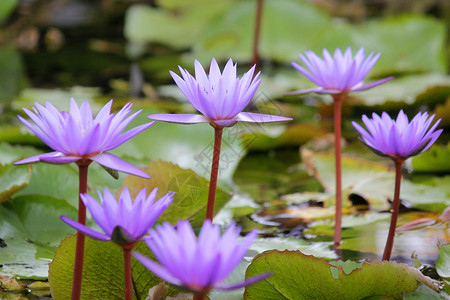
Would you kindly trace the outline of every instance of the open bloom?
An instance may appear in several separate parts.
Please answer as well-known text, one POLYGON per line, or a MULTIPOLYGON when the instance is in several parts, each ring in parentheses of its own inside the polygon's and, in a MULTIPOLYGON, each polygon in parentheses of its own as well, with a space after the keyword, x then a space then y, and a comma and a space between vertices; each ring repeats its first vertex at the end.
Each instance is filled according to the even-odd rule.
POLYGON ((219 226, 211 224, 209 220, 205 221, 197 239, 188 221, 183 220, 178 222, 176 231, 170 224, 165 223, 155 230, 151 230, 146 240, 148 246, 159 261, 160 265, 138 253, 133 253, 134 257, 141 262, 144 266, 167 282, 187 288, 196 293, 207 293, 213 289, 219 289, 226 290, 239 288, 269 277, 267 273, 256 276, 240 283, 227 286, 221 283, 233 270, 241 260, 256 236, 256 232, 252 231, 240 242, 237 241, 241 229, 232 224, 221 236, 219 226))
POLYGON ((209 71, 209 75, 206 74, 204 68, 196 59, 195 64, 195 78, 185 69, 179 67, 182 77, 171 71, 169 71, 175 82, 192 105, 204 115, 192 114, 154 114, 147 116, 151 119, 176 123, 192 124, 205 122, 224 127, 233 126, 237 121, 262 123, 269 122, 276 122, 293 120, 290 118, 256 113, 242 112, 253 96, 260 84, 259 73, 254 76, 255 65, 241 78, 237 78, 237 65, 230 59, 221 73, 218 64, 213 57, 209 71))
POLYGON ((51 148, 56 151, 31 157, 15 162, 15 165, 39 162, 39 161, 56 164, 66 164, 85 159, 92 160, 105 167, 147 178, 151 177, 138 168, 107 152, 108 151, 119 146, 139 133, 151 126, 154 122, 141 125, 122 133, 125 128, 141 111, 136 112, 128 116, 131 111, 132 103, 128 103, 116 114, 111 114, 112 99, 105 105, 94 118, 88 102, 84 101, 79 108, 73 97, 70 101, 70 108, 69 112, 57 110, 51 103, 46 102, 44 107, 36 102, 32 112, 24 107, 25 112, 36 125, 18 115, 18 117, 22 123, 51 148))
POLYGON ((387 156, 393 159, 405 159, 423 152, 429 148, 436 140, 442 132, 442 129, 436 130, 436 128, 442 119, 437 120, 434 125, 430 128, 434 115, 429 118, 428 113, 419 113, 409 122, 405 113, 401 110, 398 115, 396 120, 390 118, 390 116, 385 112, 380 116, 373 112, 372 119, 363 114, 362 120, 368 131, 355 122, 351 122, 355 128, 361 135, 360 140, 366 144, 370 149, 383 156, 387 156))
POLYGON ((364 50, 362 47, 353 58, 351 48, 347 48, 344 55, 338 47, 334 53, 333 58, 326 49, 323 49, 323 58, 321 58, 311 51, 305 51, 305 55, 298 53, 306 68, 303 67, 292 61, 293 67, 320 87, 297 91, 289 94, 296 94, 313 92, 331 94, 338 94, 347 93, 353 91, 360 91, 369 89, 392 79, 393 77, 385 78, 368 84, 364 84, 364 79, 379 58, 380 54, 370 53, 368 57, 364 54, 364 50))
POLYGON ((145 188, 138 193, 134 200, 132 201, 128 188, 124 187, 117 202, 114 196, 105 188, 103 196, 99 191, 98 194, 101 201, 101 205, 92 196, 85 194, 80 195, 82 200, 90 212, 93 218, 103 231, 102 233, 96 231, 64 216, 60 216, 62 220, 72 227, 96 240, 107 241, 111 240, 118 244, 126 244, 135 242, 145 235, 168 206, 173 200, 174 193, 170 192, 155 202, 157 191, 156 187, 147 197, 145 188))

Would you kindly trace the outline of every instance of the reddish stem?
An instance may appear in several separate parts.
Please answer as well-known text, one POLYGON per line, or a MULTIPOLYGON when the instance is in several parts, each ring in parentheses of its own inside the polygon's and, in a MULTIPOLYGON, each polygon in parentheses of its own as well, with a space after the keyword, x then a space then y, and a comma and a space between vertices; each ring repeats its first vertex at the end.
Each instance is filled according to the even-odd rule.
POLYGON ((211 171, 208 197, 207 210, 205 220, 208 219, 212 221, 214 214, 214 206, 217 184, 218 174, 220 157, 220 153, 222 137, 223 127, 215 125, 214 127, 215 133, 214 144, 213 157, 211 171))
POLYGON ((339 246, 341 241, 342 207, 342 194, 341 171, 341 112, 342 100, 345 96, 342 94, 333 95, 334 103, 334 119, 335 141, 335 161, 336 183, 336 187, 335 216, 334 239, 334 244, 335 248, 339 246))
POLYGON ((135 245, 135 243, 132 243, 128 244, 121 244, 120 246, 122 247, 124 254, 124 271, 125 293, 125 300, 132 300, 133 298, 133 288, 132 275, 131 260, 131 256, 132 258, 131 252, 135 245))
MULTIPOLYGON (((85 235, 80 232, 77 233, 76 247, 74 268, 71 298, 72 300, 76 300, 80 299, 81 291, 82 278, 84 255, 85 235)), ((78 223, 85 225, 86 223, 86 207, 81 199, 80 194, 84 194, 87 190, 87 186, 88 166, 93 161, 84 159, 77 162, 79 170, 79 192, 78 223)))
POLYGON ((261 27, 262 13, 264 0, 257 0, 255 26, 253 43, 253 47, 251 65, 256 65, 254 74, 257 74, 259 69, 260 64, 259 51, 259 44, 261 27))
POLYGON ((394 201, 393 199, 392 212, 390 226, 387 240, 382 259, 383 260, 389 261, 391 256, 394 241, 395 233, 396 226, 399 213, 400 201, 400 192, 401 176, 401 172, 402 164, 404 160, 402 159, 394 159, 396 175, 395 176, 394 201))
POLYGON ((193 300, 205 300, 206 298, 207 292, 196 292, 198 293, 194 293, 193 296, 193 300))

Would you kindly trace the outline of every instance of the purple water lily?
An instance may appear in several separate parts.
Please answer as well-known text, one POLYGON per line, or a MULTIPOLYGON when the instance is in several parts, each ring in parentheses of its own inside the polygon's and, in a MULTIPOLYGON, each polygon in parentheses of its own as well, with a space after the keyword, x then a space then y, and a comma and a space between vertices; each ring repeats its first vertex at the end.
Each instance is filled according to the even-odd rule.
POLYGON ((368 73, 380 57, 380 53, 377 54, 371 53, 366 57, 363 47, 353 57, 351 48, 347 48, 344 54, 338 47, 332 57, 326 49, 323 50, 323 58, 321 58, 311 51, 305 51, 304 55, 300 53, 299 56, 306 68, 302 67, 293 61, 292 66, 313 82, 319 87, 287 93, 290 94, 301 94, 313 92, 324 94, 329 94, 333 97, 334 103, 335 152, 336 192, 336 206, 334 236, 334 244, 336 248, 340 245, 341 238, 342 208, 341 155, 341 118, 342 102, 349 92, 366 90, 381 84, 392 79, 392 77, 385 78, 368 84, 364 84, 364 79, 368 73))
POLYGON ((45 162, 55 164, 66 164, 83 160, 94 161, 105 167, 146 178, 151 178, 145 172, 114 155, 106 152, 119 146, 139 133, 151 126, 154 122, 141 125, 122 133, 125 128, 141 111, 136 112, 128 116, 131 111, 132 103, 127 103, 117 114, 111 114, 112 99, 105 105, 94 118, 88 102, 84 101, 79 108, 73 97, 70 101, 69 112, 57 110, 51 103, 46 102, 44 107, 36 102, 32 112, 24 107, 25 112, 36 125, 18 115, 19 120, 51 148, 56 151, 31 157, 15 162, 16 165, 40 162, 45 162))
MULTIPOLYGON (((35 125, 18 115, 19 120, 45 143, 56 151, 31 157, 15 162, 16 165, 43 162, 55 164, 68 164, 73 162, 77 164, 79 171, 79 195, 86 193, 88 169, 89 165, 94 161, 107 168, 146 178, 151 178, 148 174, 125 161, 107 152, 112 149, 119 146, 139 133, 151 126, 154 122, 141 125, 122 133, 132 120, 138 115, 140 111, 128 116, 131 111, 131 103, 126 104, 117 114, 111 114, 112 100, 103 107, 94 119, 89 103, 85 100, 79 108, 73 97, 70 101, 69 112, 57 110, 51 103, 46 102, 45 106, 35 103, 36 107, 33 107, 33 111, 24 108, 25 113, 31 118, 35 125)), ((79 299, 81 295, 81 289, 84 255, 85 235, 80 233, 77 235, 72 292, 71 299, 79 299)), ((85 225, 86 219, 86 208, 80 196, 79 198, 78 211, 78 223, 85 225)))
POLYGON ((197 239, 191 226, 188 221, 182 220, 177 223, 177 229, 167 223, 152 230, 146 240, 148 246, 161 264, 159 264, 134 251, 133 256, 151 271, 164 280, 176 285, 184 287, 196 293, 196 299, 203 299, 212 289, 230 290, 249 285, 271 276, 267 273, 259 275, 237 284, 227 285, 221 283, 234 269, 240 262, 257 235, 255 231, 251 232, 238 243, 240 229, 234 225, 229 226, 221 236, 219 226, 211 224, 209 220, 205 221, 197 239))
POLYGON ((398 115, 396 120, 391 118, 386 112, 381 113, 381 117, 375 113, 372 114, 372 120, 363 114, 362 120, 365 125, 367 130, 362 127, 354 121, 352 123, 355 128, 361 135, 360 140, 376 153, 383 156, 387 156, 393 159, 405 159, 423 152, 429 148, 433 144, 443 131, 442 129, 436 130, 436 129, 442 119, 437 120, 431 128, 430 127, 435 115, 429 117, 428 113, 419 113, 409 122, 408 118, 402 109, 398 115))
POLYGON ((419 113, 409 122, 408 118, 405 113, 401 110, 398 115, 396 120, 390 118, 388 114, 383 112, 381 117, 374 112, 371 120, 364 114, 362 118, 363 122, 367 128, 367 131, 355 122, 351 122, 355 128, 361 135, 360 140, 377 154, 391 158, 395 165, 395 178, 394 197, 392 207, 392 213, 389 231, 382 259, 389 261, 391 256, 394 240, 400 204, 400 197, 401 171, 403 162, 408 158, 423 152, 433 144, 443 131, 443 129, 435 130, 442 119, 437 120, 434 125, 430 128, 434 115, 429 118, 428 113, 419 113))
POLYGON ((118 244, 134 243, 143 237, 173 200, 174 193, 170 192, 155 202, 157 191, 157 187, 147 196, 145 188, 139 192, 133 200, 127 187, 124 187, 118 201, 114 197, 109 190, 105 189, 103 195, 98 191, 98 195, 101 201, 101 205, 91 196, 87 194, 82 194, 81 198, 94 219, 104 233, 98 232, 84 225, 74 221, 64 216, 60 216, 62 220, 77 230, 94 239, 104 241, 112 241, 118 244))
POLYGON ((103 232, 98 232, 78 222, 76 222, 64 216, 60 216, 62 220, 80 232, 94 239, 104 241, 112 241, 120 246, 123 250, 124 258, 125 300, 133 300, 131 260, 131 251, 139 240, 144 236, 167 207, 172 203, 174 193, 170 192, 155 202, 157 191, 157 187, 147 196, 145 188, 141 190, 133 200, 127 187, 124 187, 117 202, 114 196, 105 188, 103 196, 99 191, 98 194, 101 201, 101 206, 92 196, 83 193, 80 197, 103 232))
POLYGON ((224 68, 222 74, 215 59, 213 57, 209 71, 209 75, 207 75, 202 65, 196 59, 195 64, 195 78, 185 69, 179 67, 182 77, 171 71, 170 73, 179 88, 194 107, 204 115, 192 114, 154 114, 147 116, 151 119, 176 123, 188 124, 201 123, 210 123, 214 126, 228 127, 234 125, 237 121, 262 123, 286 121, 293 120, 290 118, 256 113, 242 112, 252 98, 262 80, 259 79, 260 71, 254 76, 255 66, 254 66, 240 78, 237 77, 237 65, 230 59, 224 68))
POLYGON ((237 121, 260 123, 288 121, 293 119, 292 118, 248 112, 242 112, 253 96, 261 81, 259 78, 260 73, 254 75, 255 69, 255 65, 239 79, 237 76, 237 65, 230 59, 224 68, 222 74, 215 59, 213 57, 209 71, 209 75, 207 75, 201 64, 196 60, 195 63, 195 78, 186 70, 179 67, 182 77, 172 72, 170 72, 175 82, 194 107, 203 114, 153 114, 148 116, 150 119, 183 124, 206 123, 211 124, 215 131, 213 156, 207 207, 206 218, 212 220, 214 213, 214 205, 219 165, 222 134, 224 127, 233 126, 237 121))
POLYGON ((293 61, 292 66, 314 83, 320 87, 293 92, 290 94, 300 94, 312 92, 331 94, 338 94, 366 90, 391 80, 394 77, 388 77, 368 84, 364 84, 364 80, 366 76, 380 57, 380 53, 374 54, 373 52, 366 56, 362 47, 353 58, 351 48, 347 48, 344 54, 338 47, 334 53, 333 58, 326 49, 323 49, 323 58, 321 58, 311 51, 305 51, 304 55, 299 53, 300 58, 306 66, 306 69, 293 61))

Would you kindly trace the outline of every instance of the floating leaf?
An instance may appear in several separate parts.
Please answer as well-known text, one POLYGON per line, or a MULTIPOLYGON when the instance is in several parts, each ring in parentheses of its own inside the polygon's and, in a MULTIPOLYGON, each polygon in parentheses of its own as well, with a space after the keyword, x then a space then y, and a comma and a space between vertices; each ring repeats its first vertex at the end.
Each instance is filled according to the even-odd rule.
POLYGON ((412 164, 414 171, 421 172, 447 173, 450 172, 450 153, 449 146, 448 144, 445 146, 439 145, 435 145, 420 155, 412 157, 412 164))
POLYGON ((423 275, 417 270, 406 265, 393 262, 379 262, 363 263, 360 267, 353 270, 358 264, 344 262, 345 268, 341 264, 331 264, 323 259, 305 255, 298 251, 270 251, 257 256, 246 271, 246 278, 266 272, 273 272, 272 276, 267 279, 246 287, 243 299, 326 299, 332 294, 334 298, 343 299, 361 299, 373 296, 387 296, 402 300, 402 294, 414 291, 420 282, 436 289, 430 278, 423 275))
POLYGON ((441 212, 450 205, 450 176, 445 176, 447 177, 433 178, 433 181, 428 184, 414 183, 407 180, 402 181, 400 197, 410 203, 413 207, 424 210, 436 212, 441 212))
POLYGON ((440 248, 440 254, 438 260, 436 264, 436 268, 439 275, 440 276, 445 279, 449 280, 450 278, 450 244, 445 244, 447 245, 441 245, 440 248))
MULTIPOLYGON (((88 237, 85 242, 85 250, 83 274, 81 299, 116 300, 124 299, 124 281, 123 250, 117 245, 111 242, 96 241, 88 237)), ((54 300, 65 299, 71 294, 72 284, 75 248, 76 244, 76 236, 72 235, 63 240, 57 250, 54 258, 50 265, 49 272, 49 281, 51 286, 52 296, 54 300)), ((132 271, 135 284, 140 298, 143 299, 147 296, 149 289, 163 281, 155 276, 136 260, 132 257, 132 271)), ((136 246, 134 250, 154 259, 150 251, 144 242, 140 242, 136 246)), ((174 295, 174 290, 171 288, 170 294, 174 295)))
POLYGON ((414 292, 408 293, 403 294, 403 300, 442 300, 449 299, 439 294, 434 290, 427 286, 419 283, 418 287, 414 292))
POLYGON ((190 1, 188 6, 182 1, 160 1, 157 8, 139 4, 133 5, 127 10, 125 17, 124 36, 131 42, 137 44, 144 44, 152 42, 161 43, 172 47, 181 49, 186 48, 192 45, 193 40, 197 40, 210 23, 214 21, 218 13, 225 11, 233 1, 226 1, 196 0, 190 1))
POLYGON ((325 131, 313 125, 304 123, 300 123, 296 124, 291 124, 285 127, 280 134, 276 136, 272 136, 262 129, 262 132, 256 132, 251 130, 248 132, 244 132, 241 136, 244 143, 250 150, 267 150, 279 147, 288 147, 299 146, 305 143, 315 137, 319 137, 325 134, 325 131))
MULTIPOLYGON (((203 222, 206 212, 206 208, 209 186, 209 182, 191 170, 183 169, 176 165, 168 162, 160 161, 152 161, 148 167, 144 170, 153 178, 149 179, 144 179, 136 177, 127 177, 124 181, 124 185, 128 186, 130 193, 135 195, 145 187, 148 192, 157 187, 158 191, 157 197, 161 197, 170 191, 175 192, 174 199, 172 203, 164 212, 159 219, 160 222, 167 221, 174 224, 181 219, 193 219, 194 226, 200 226, 203 222)), ((231 199, 231 195, 228 194, 221 189, 217 189, 215 203, 215 214, 231 199)))
MULTIPOLYGON (((282 61, 290 61, 296 58, 298 52, 308 49, 315 45, 332 26, 332 19, 327 13, 316 6, 306 2, 287 0, 283 1, 265 1, 263 7, 261 35, 260 40, 260 51, 261 57, 282 61)), ((230 57, 237 59, 250 60, 251 54, 256 6, 256 1, 239 1, 222 13, 207 29, 196 43, 193 53, 186 58, 190 60, 194 57, 205 62, 213 56, 217 59, 226 59, 230 57)))
POLYGON ((259 238, 254 241, 250 247, 250 250, 256 251, 258 253, 262 253, 266 251, 275 250, 283 251, 284 250, 297 250, 301 251, 304 255, 313 255, 316 257, 321 257, 333 259, 337 258, 336 253, 330 249, 329 244, 319 242, 311 244, 304 240, 296 238, 274 237, 272 238, 259 238))
POLYGON ((0 203, 9 200, 12 195, 23 188, 29 183, 31 175, 27 167, 23 166, 19 166, 9 165, 4 166, 0 164, 0 203))
POLYGON ((59 110, 68 110, 69 108, 71 96, 79 103, 84 100, 88 100, 91 108, 94 112, 99 111, 104 104, 95 102, 94 99, 100 95, 100 88, 94 87, 85 87, 75 86, 65 90, 59 89, 28 88, 21 91, 18 97, 14 101, 15 107, 23 107, 30 108, 34 106, 36 102, 43 104, 47 101, 51 103, 59 110))
POLYGON ((362 100, 365 105, 373 106, 376 105, 388 104, 393 107, 391 109, 399 110, 404 108, 405 104, 411 105, 415 103, 416 99, 420 96, 425 105, 426 101, 429 97, 428 91, 433 88, 443 90, 443 93, 448 95, 450 86, 450 76, 437 73, 427 73, 429 74, 412 75, 394 79, 384 84, 379 86, 375 89, 370 89, 362 92, 358 92, 355 96, 362 100))
POLYGON ((364 23, 354 31, 352 37, 355 44, 360 44, 366 48, 372 50, 380 51, 383 55, 374 67, 374 73, 383 74, 388 74, 404 72, 426 72, 433 71, 442 73, 446 72, 445 36, 445 25, 435 18, 418 15, 403 15, 395 17, 387 18, 364 23), (414 39, 409 38, 413 35, 414 39))
POLYGON ((59 216, 64 215, 75 219, 77 214, 76 210, 65 202, 51 197, 43 196, 27 196, 17 197, 12 201, 1 205, 0 212, 0 237, 2 240, 2 246, 0 249, 0 266, 1 264, 0 274, 7 276, 17 276, 23 278, 43 279, 47 278, 48 264, 52 258, 55 252, 55 248, 64 237, 74 231, 71 227, 64 225, 59 216))
MULTIPOLYGON (((385 165, 358 158, 342 157, 342 187, 346 197, 344 199, 348 198, 348 194, 356 194, 368 201, 371 207, 377 210, 385 210, 389 208, 387 200, 393 198, 394 172, 385 165)), ((415 183, 408 180, 402 180, 400 198, 410 203, 417 208, 432 211, 440 212, 450 205, 450 190, 446 187, 449 187, 450 177, 444 177, 442 178, 434 178, 435 182, 426 184, 415 183)), ((332 154, 313 154, 312 152, 303 150, 303 154, 305 163, 309 171, 319 180, 329 193, 334 193, 335 188, 334 157, 332 154)), ((327 200, 326 205, 331 205, 334 203, 327 200)), ((346 202, 348 206, 351 203, 346 202)))
POLYGON ((31 156, 39 154, 40 152, 35 149, 30 147, 12 146, 6 143, 2 142, 0 142, 0 164, 4 165, 13 163, 14 161, 31 156))
MULTIPOLYGON (((385 210, 389 208, 387 199, 392 197, 393 190, 394 174, 384 165, 357 158, 342 157, 342 189, 346 194, 344 199, 348 199, 348 195, 353 194, 359 195, 368 201, 371 206, 378 210, 385 210)), ((328 192, 334 194, 335 188, 334 156, 331 154, 314 154, 303 151, 302 153, 307 168, 322 184, 328 192)), ((343 204, 349 206, 350 202, 346 200, 343 204)), ((334 205, 333 203, 327 202, 326 205, 334 205)))

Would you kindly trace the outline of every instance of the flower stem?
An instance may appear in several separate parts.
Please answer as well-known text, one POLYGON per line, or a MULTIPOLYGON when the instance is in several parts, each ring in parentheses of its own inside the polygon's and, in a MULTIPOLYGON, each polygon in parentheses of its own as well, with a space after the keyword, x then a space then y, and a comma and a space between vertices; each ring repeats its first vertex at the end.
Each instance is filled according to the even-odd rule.
POLYGON ((383 260, 389 261, 390 259, 393 246, 396 226, 397 221, 399 213, 400 201, 400 194, 401 174, 402 163, 405 160, 397 159, 394 160, 395 166, 395 173, 396 171, 395 179, 394 198, 392 208, 392 212, 390 226, 387 240, 382 259, 383 260))
POLYGON ((206 298, 206 293, 204 292, 197 292, 199 293, 194 293, 193 296, 193 300, 205 300, 206 298))
POLYGON ((335 141, 335 161, 336 183, 336 187, 335 216, 334 239, 334 246, 335 248, 339 246, 341 241, 342 207, 342 194, 341 171, 341 114, 342 100, 345 96, 342 94, 333 95, 334 103, 334 119, 335 141))
POLYGON ((135 245, 135 243, 132 243, 128 244, 121 244, 120 246, 122 247, 124 254, 124 271, 125 293, 125 300, 132 300, 133 298, 133 285, 132 278, 131 257, 131 252, 135 245))
MULTIPOLYGON (((72 300, 76 300, 80 299, 81 291, 82 278, 83 266, 84 255, 85 235, 80 232, 77 232, 76 248, 75 257, 74 267, 72 288, 71 297, 72 300)), ((84 194, 87 190, 87 186, 88 166, 93 161, 84 159, 77 162, 79 170, 79 192, 78 223, 85 225, 86 223, 86 208, 83 201, 81 199, 80 194, 84 194)))
POLYGON ((262 14, 263 4, 264 0, 257 0, 256 15, 255 26, 253 44, 253 49, 252 54, 251 65, 256 65, 254 74, 257 74, 259 69, 260 64, 259 51, 259 45, 261 26, 262 14))
POLYGON ((208 219, 212 221, 214 214, 214 205, 216 192, 218 175, 220 156, 221 143, 222 139, 223 127, 215 125, 214 128, 215 131, 214 146, 212 164, 211 171, 208 197, 207 210, 205 220, 208 219))

